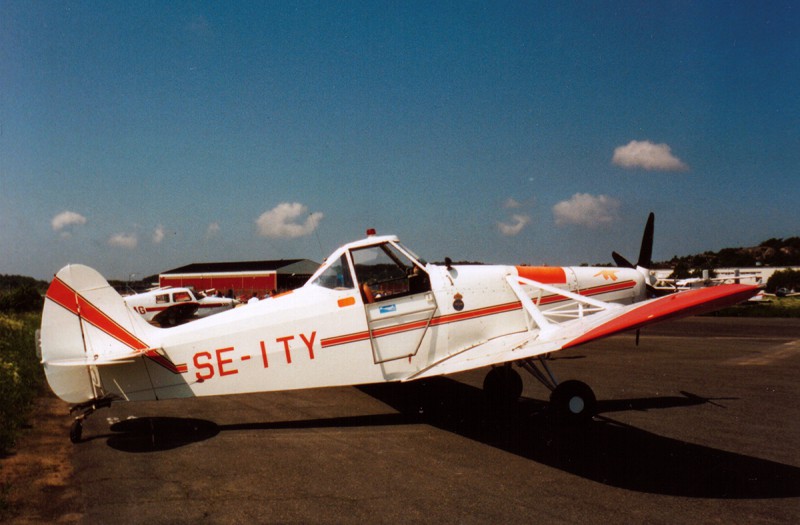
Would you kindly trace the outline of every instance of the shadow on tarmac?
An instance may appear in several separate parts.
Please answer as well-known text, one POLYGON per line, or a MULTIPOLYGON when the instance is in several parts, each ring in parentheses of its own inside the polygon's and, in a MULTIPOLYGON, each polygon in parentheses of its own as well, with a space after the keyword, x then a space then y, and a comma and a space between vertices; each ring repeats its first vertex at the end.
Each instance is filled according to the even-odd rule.
POLYGON ((107 444, 113 448, 128 452, 150 452, 170 449, 211 438, 223 431, 289 429, 427 424, 517 455, 600 483, 636 491, 688 497, 734 499, 799 497, 800 493, 800 468, 667 438, 615 421, 604 414, 627 410, 643 410, 693 406, 713 401, 683 392, 683 396, 634 399, 598 402, 599 417, 578 427, 557 424, 543 401, 524 399, 502 413, 493 412, 485 401, 481 390, 448 378, 435 379, 403 384, 395 383, 361 386, 359 390, 394 408, 398 413, 350 417, 246 424, 220 425, 199 419, 148 417, 123 421, 112 425, 107 444))
POLYGON ((107 438, 107 445, 117 450, 134 453, 165 451, 212 438, 224 431, 269 430, 294 429, 362 427, 379 426, 404 425, 420 422, 419 418, 412 418, 400 413, 273 422, 220 425, 208 420, 172 417, 140 417, 117 422, 110 426, 111 434, 97 435, 84 441, 107 438))
POLYGON ((221 428, 211 421, 189 418, 161 417, 143 417, 121 421, 110 425, 111 434, 93 436, 90 440, 102 438, 107 438, 107 445, 115 449, 127 452, 151 452, 168 450, 209 439, 219 434, 221 428))
POLYGON ((700 498, 778 498, 800 496, 800 468, 667 438, 616 421, 604 415, 614 411, 658 409, 693 406, 713 401, 685 392, 682 396, 647 398, 598 402, 599 417, 578 427, 559 424, 543 401, 523 399, 502 415, 490 410, 480 389, 446 378, 437 378, 423 383, 368 385, 360 389, 403 413, 422 411, 424 422, 459 435, 597 482, 636 491, 700 498))

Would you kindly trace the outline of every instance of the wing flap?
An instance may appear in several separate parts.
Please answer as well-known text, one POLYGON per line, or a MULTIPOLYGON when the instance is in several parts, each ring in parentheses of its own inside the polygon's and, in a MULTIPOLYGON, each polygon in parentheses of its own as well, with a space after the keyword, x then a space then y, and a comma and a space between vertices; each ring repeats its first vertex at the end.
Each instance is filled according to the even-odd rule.
MULTIPOLYGON (((495 338, 444 358, 434 363, 428 367, 402 380, 407 381, 440 375, 445 375, 489 365, 500 362, 519 359, 533 356, 531 355, 523 354, 523 350, 530 347, 531 343, 537 341, 541 331, 537 329, 532 331, 510 334, 495 338), (498 360, 498 355, 518 352, 512 359, 498 360)), ((549 351, 545 349, 539 353, 545 353, 549 351)))

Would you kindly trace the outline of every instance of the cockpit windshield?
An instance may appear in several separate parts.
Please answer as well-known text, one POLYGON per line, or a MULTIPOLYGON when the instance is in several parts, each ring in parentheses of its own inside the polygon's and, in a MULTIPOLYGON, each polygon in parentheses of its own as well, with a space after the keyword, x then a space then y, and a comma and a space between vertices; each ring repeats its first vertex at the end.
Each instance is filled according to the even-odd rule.
POLYGON ((357 280, 360 284, 365 301, 369 303, 396 296, 413 294, 430 290, 430 283, 427 275, 421 267, 396 247, 389 243, 384 243, 376 245, 351 250, 357 280))
POLYGON ((427 265, 427 261, 426 260, 421 258, 415 253, 406 246, 405 245, 398 242, 397 245, 403 250, 416 260, 419 264, 423 266, 423 267, 427 265))

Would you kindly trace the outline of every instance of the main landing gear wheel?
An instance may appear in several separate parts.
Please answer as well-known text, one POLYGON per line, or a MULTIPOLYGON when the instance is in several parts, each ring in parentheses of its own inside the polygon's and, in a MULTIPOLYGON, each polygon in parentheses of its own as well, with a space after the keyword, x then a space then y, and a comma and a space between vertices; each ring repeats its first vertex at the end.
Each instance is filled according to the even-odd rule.
POLYGON ((564 422, 573 423, 577 423, 588 422, 596 413, 597 407, 597 403, 595 395, 590 387, 586 384, 580 381, 574 380, 568 380, 558 385, 552 392, 550 398, 551 407, 553 408, 557 417, 564 422))
POLYGON ((483 390, 491 406, 497 407, 508 406, 518 400, 522 393, 523 387, 523 382, 518 372, 509 366, 500 366, 491 369, 486 376, 483 385, 483 390))

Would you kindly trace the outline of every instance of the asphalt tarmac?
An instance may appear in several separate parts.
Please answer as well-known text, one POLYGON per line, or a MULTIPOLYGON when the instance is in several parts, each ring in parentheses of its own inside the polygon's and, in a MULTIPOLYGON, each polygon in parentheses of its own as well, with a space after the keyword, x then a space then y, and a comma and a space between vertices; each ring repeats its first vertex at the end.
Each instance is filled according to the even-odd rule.
POLYGON ((643 330, 638 348, 633 335, 623 335, 553 355, 550 365, 560 380, 576 378, 591 384, 597 396, 600 414, 585 426, 568 428, 555 423, 545 403, 549 392, 523 371, 524 397, 504 414, 489 409, 480 389, 486 369, 422 382, 142 403, 121 403, 95 413, 84 425, 84 441, 74 446, 73 461, 85 508, 85 523, 491 523, 800 523, 800 320, 692 318, 643 330))

